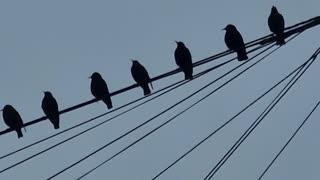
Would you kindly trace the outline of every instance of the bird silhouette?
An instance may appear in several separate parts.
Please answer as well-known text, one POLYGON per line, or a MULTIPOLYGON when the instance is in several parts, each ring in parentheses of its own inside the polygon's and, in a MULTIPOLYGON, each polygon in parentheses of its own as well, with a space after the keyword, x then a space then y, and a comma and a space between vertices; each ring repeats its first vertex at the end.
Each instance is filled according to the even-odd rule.
POLYGON ((46 91, 45 93, 44 91, 44 96, 42 101, 42 105, 41 106, 45 114, 53 125, 55 129, 59 129, 59 114, 58 105, 56 100, 53 96, 51 92, 46 91))
POLYGON ((21 129, 22 129, 23 123, 22 119, 18 112, 10 105, 5 105, 3 109, 2 108, 3 113, 3 117, 5 124, 17 132, 18 138, 24 137, 23 136, 21 129))
POLYGON ((98 72, 95 72, 90 76, 91 80, 91 92, 93 96, 99 100, 101 100, 107 105, 108 109, 111 109, 113 107, 112 104, 112 103, 108 88, 106 83, 102 77, 98 72))
POLYGON ((245 46, 243 39, 241 35, 233 24, 229 24, 222 30, 226 30, 225 37, 224 39, 226 44, 229 49, 234 51, 237 53, 238 61, 240 61, 247 60, 248 58, 245 46))
POLYGON ((283 17, 282 14, 280 14, 275 6, 274 5, 271 9, 271 12, 268 18, 268 24, 270 31, 274 33, 276 36, 276 40, 278 45, 284 45, 285 43, 284 31, 285 27, 285 22, 283 17))
POLYGON ((189 50, 184 44, 185 43, 176 41, 177 45, 177 47, 174 54, 175 58, 176 64, 181 68, 185 75, 185 79, 192 79, 193 75, 193 69, 192 58, 191 54, 189 50))
POLYGON ((151 83, 149 75, 147 71, 143 65, 141 64, 136 60, 132 60, 131 73, 133 78, 139 86, 143 89, 144 95, 147 95, 151 93, 151 91, 148 85, 150 82, 150 84, 153 90, 153 88, 152 83, 151 83))

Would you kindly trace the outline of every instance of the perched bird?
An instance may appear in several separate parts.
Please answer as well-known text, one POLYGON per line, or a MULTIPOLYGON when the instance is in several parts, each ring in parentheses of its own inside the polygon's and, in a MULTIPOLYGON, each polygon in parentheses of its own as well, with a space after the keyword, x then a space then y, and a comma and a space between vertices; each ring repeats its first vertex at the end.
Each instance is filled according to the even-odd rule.
POLYGON ((55 129, 59 129, 59 114, 58 105, 56 100, 53 96, 51 92, 46 91, 45 93, 44 91, 44 97, 42 101, 42 105, 41 106, 45 114, 53 125, 55 129))
POLYGON ((276 36, 277 44, 282 45, 286 44, 285 43, 284 32, 285 26, 285 22, 283 16, 280 14, 275 6, 274 5, 271 9, 271 11, 270 15, 268 19, 268 24, 270 31, 274 33, 276 36))
POLYGON ((23 137, 22 131, 21 131, 23 124, 22 118, 21 117, 17 111, 10 105, 5 105, 3 109, 2 108, 3 114, 3 118, 6 125, 13 129, 17 132, 18 138, 23 137))
POLYGON ((91 82, 91 92, 93 96, 99 100, 101 100, 107 105, 108 109, 111 109, 113 107, 112 104, 112 103, 108 88, 106 83, 102 77, 98 72, 94 72, 90 77, 92 79, 91 82))
POLYGON ((189 50, 184 44, 183 42, 177 42, 176 40, 177 46, 177 47, 174 54, 175 58, 176 64, 181 68, 185 75, 185 79, 192 79, 193 75, 193 69, 192 58, 191 54, 189 50))
POLYGON ((153 88, 152 83, 151 83, 149 75, 147 71, 144 66, 140 64, 137 60, 132 60, 131 75, 132 73, 133 78, 139 86, 143 89, 144 93, 144 95, 147 95, 151 93, 150 89, 148 85, 150 82, 150 84, 153 90, 153 88))
POLYGON ((243 39, 241 35, 233 24, 229 24, 222 30, 226 30, 225 37, 224 39, 226 44, 229 49, 235 51, 237 54, 239 62, 240 61, 247 60, 248 58, 245 46, 243 39))

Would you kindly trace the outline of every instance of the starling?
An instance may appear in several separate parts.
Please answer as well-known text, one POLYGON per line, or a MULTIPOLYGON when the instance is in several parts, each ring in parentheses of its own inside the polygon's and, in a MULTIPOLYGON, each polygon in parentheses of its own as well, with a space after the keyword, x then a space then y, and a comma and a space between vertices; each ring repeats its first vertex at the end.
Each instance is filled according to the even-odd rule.
POLYGON ((53 125, 55 129, 59 129, 59 113, 57 101, 56 101, 51 92, 46 91, 45 93, 44 91, 44 97, 42 101, 42 105, 41 106, 45 114, 50 121, 53 125))
POLYGON ((177 42, 176 40, 177 46, 177 47, 174 54, 175 58, 176 64, 181 68, 185 75, 185 79, 192 79, 193 75, 193 69, 192 58, 191 54, 189 50, 184 44, 183 42, 177 42))
POLYGON ((238 60, 240 61, 247 60, 248 58, 245 46, 243 39, 241 35, 233 24, 229 24, 222 30, 226 30, 225 38, 225 42, 228 48, 231 50, 235 51, 237 54, 238 60))
POLYGON ((147 71, 144 67, 144 66, 140 64, 137 60, 132 60, 131 75, 132 73, 133 78, 139 86, 143 89, 144 93, 144 95, 147 95, 151 93, 150 89, 148 85, 150 82, 150 84, 152 88, 153 89, 148 72, 147 71))
POLYGON ((91 92, 93 96, 99 100, 101 100, 107 105, 108 109, 111 109, 113 107, 112 104, 112 103, 108 88, 106 83, 102 77, 98 72, 94 72, 90 77, 92 79, 91 82, 91 92))
POLYGON ((3 113, 3 117, 5 124, 17 132, 18 138, 23 137, 22 131, 21 131, 23 124, 22 118, 21 117, 17 111, 10 105, 5 105, 3 109, 2 108, 3 113))
POLYGON ((276 38, 277 44, 282 45, 286 44, 285 43, 284 33, 285 25, 284 19, 282 15, 280 14, 275 6, 274 5, 271 9, 271 11, 270 15, 268 19, 268 24, 270 31, 274 33, 276 36, 276 38))

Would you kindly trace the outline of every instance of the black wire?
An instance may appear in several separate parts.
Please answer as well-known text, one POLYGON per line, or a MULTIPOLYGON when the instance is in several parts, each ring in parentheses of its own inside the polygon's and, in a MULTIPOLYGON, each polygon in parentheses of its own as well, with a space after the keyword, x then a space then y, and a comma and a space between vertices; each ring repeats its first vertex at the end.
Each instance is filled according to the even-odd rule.
MULTIPOLYGON (((307 29, 311 28, 320 24, 320 17, 318 16, 305 21, 304 21, 290 27, 287 27, 284 36, 288 37, 294 34, 300 33, 307 29)), ((257 39, 250 42, 246 43, 246 48, 249 48, 254 46, 263 44, 267 43, 271 43, 276 41, 275 37, 271 34, 257 39)), ((209 62, 233 53, 232 51, 228 50, 221 53, 215 55, 193 63, 193 67, 195 67, 209 62)), ((60 111, 59 114, 63 114, 88 105, 93 103, 97 101, 97 99, 93 99, 73 106, 60 111)), ((151 79, 151 81, 155 81, 172 75, 177 73, 181 71, 181 69, 176 69, 169 72, 162 74, 151 79)), ((126 87, 111 93, 109 94, 112 96, 119 94, 139 86, 137 84, 133 84, 133 85, 126 87)), ((28 122, 23 124, 23 127, 25 127, 38 123, 47 119, 47 118, 48 117, 44 116, 37 119, 28 122)), ((0 131, 0 135, 2 135, 10 132, 14 130, 10 128, 7 129, 2 131, 0 131)))
MULTIPOLYGON (((167 124, 172 121, 179 116, 193 107, 220 89, 236 78, 249 69, 261 61, 269 55, 272 53, 269 53, 269 54, 265 56, 238 74, 220 86, 202 98, 194 103, 190 106, 174 116, 159 126, 143 136, 126 147, 114 155, 103 162, 86 173, 77 179, 81 179, 98 168, 111 160, 125 151, 148 136, 156 131, 167 124)), ((271 47, 273 47, 272 45, 271 47)), ((267 49, 269 49, 268 47, 267 49)))
MULTIPOLYGON (((291 88, 300 78, 306 71, 309 68, 316 58, 319 52, 320 47, 311 57, 312 60, 302 72, 302 73, 298 75, 296 79, 292 82, 293 78, 290 81, 278 95, 260 115, 251 125, 245 132, 229 150, 223 157, 208 174, 204 179, 205 180, 210 180, 231 156, 235 151, 244 141, 251 133, 262 121, 277 104, 286 94, 291 88), (284 93, 281 95, 282 91, 284 93)), ((295 78, 297 74, 293 77, 295 78)))
MULTIPOLYGON (((57 176, 67 170, 78 164, 84 160, 95 154, 105 148, 124 137, 150 122, 160 116, 173 108, 183 102, 200 92, 211 85, 217 81, 221 79, 232 72, 245 64, 249 62, 249 60, 239 65, 226 73, 208 84, 201 88, 195 92, 191 94, 185 98, 176 103, 160 113, 153 117, 149 119, 143 123, 117 138, 105 145, 95 151, 84 157, 79 160, 66 168, 65 168, 47 179, 51 179, 57 176)), ((272 47, 270 47, 258 54, 258 55, 262 53, 271 48, 272 47)))
POLYGON ((282 148, 277 154, 271 162, 263 172, 259 178, 258 180, 261 180, 262 178, 269 169, 274 163, 276 160, 285 149, 291 141, 303 126, 313 113, 319 105, 320 104, 320 100, 316 105, 304 120, 296 130, 294 133, 282 148))
MULTIPOLYGON (((232 59, 228 61, 215 66, 206 70, 195 75, 192 80, 188 80, 188 81, 183 80, 168 86, 168 87, 161 89, 163 90, 168 88, 169 87, 173 87, 168 90, 158 95, 139 104, 123 112, 104 121, 79 133, 68 138, 67 139, 60 142, 41 151, 10 166, 6 168, 1 170, 0 173, 2 173, 10 169, 27 161, 52 149, 79 136, 89 131, 118 117, 138 107, 167 93, 185 84, 202 76, 211 71, 229 63, 235 59, 232 59)), ((13 154, 17 152, 32 146, 43 141, 60 134, 62 133, 58 133, 49 137, 27 146, 9 154, 13 154)), ((95 117, 85 122, 68 129, 63 132, 65 132, 79 126, 91 121, 92 121, 105 115, 110 113, 111 111, 95 117)), ((143 97, 139 99, 135 101, 145 98, 143 97)), ((157 91, 158 92, 161 90, 157 91)), ((133 103, 128 103, 131 104, 133 103)), ((126 105, 122 106, 123 107, 126 105)))
POLYGON ((294 70, 281 80, 278 82, 272 87, 265 92, 248 105, 235 115, 223 124, 218 128, 211 133, 198 143, 185 153, 172 163, 162 171, 152 178, 152 180, 154 180, 161 176, 164 173, 181 160, 198 147, 203 143, 210 138, 220 130, 235 119, 237 117, 262 98, 287 79, 293 74, 300 69, 305 66, 308 61, 307 61, 294 70))

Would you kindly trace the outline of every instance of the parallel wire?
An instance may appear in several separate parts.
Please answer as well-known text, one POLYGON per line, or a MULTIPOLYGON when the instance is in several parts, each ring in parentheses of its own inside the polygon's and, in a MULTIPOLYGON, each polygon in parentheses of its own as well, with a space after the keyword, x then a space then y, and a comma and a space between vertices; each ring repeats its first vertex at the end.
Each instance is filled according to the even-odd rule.
POLYGON ((262 121, 270 112, 277 104, 286 94, 291 88, 301 77, 306 71, 313 63, 320 52, 320 48, 318 48, 314 54, 310 57, 311 61, 307 66, 297 77, 294 81, 290 81, 285 87, 276 97, 269 105, 260 115, 251 125, 245 132, 229 150, 223 157, 216 165, 208 174, 204 179, 205 180, 210 180, 231 156, 236 150, 244 141, 251 133, 262 121))
MULTIPOLYGON (((158 91, 157 92, 161 91, 170 87, 172 87, 171 88, 164 92, 143 102, 136 105, 123 112, 116 115, 104 121, 99 123, 96 125, 78 133, 58 143, 47 148, 16 163, 0 171, 0 173, 2 173, 27 161, 48 151, 81 135, 106 123, 110 121, 143 105, 179 87, 206 74, 215 69, 233 61, 235 59, 232 59, 228 61, 215 66, 197 74, 192 80, 184 80, 177 82, 162 89, 158 91)), ((49 139, 62 133, 85 124, 106 115, 119 109, 123 107, 138 101, 146 97, 143 97, 120 107, 114 110, 97 116, 77 125, 67 129, 61 132, 48 137, 17 150, 1 157, 2 158, 4 158, 23 150, 28 148, 39 143, 49 139)))
POLYGON ((309 61, 307 61, 294 70, 281 80, 278 82, 272 87, 265 92, 248 105, 235 115, 223 124, 222 125, 207 136, 198 143, 172 163, 159 173, 151 179, 154 180, 158 178, 164 173, 185 157, 210 138, 224 127, 234 120, 234 119, 240 115, 249 108, 266 95, 291 76, 299 70, 303 68, 309 61))
MULTIPOLYGON (((189 106, 185 109, 157 127, 152 130, 151 131, 132 143, 124 148, 120 151, 109 158, 92 169, 86 173, 81 176, 82 177, 77 178, 78 180, 83 178, 95 170, 111 160, 125 151, 134 145, 150 135, 169 123, 179 116, 193 107, 210 96, 211 95, 226 85, 251 68, 264 59, 276 50, 276 49, 269 53, 253 64, 248 67, 244 70, 239 73, 235 76, 223 84, 206 95, 202 98, 191 105, 189 106)), ((271 48, 275 45, 273 45, 268 48, 269 49, 271 48)))
MULTIPOLYGON (((124 137, 130 134, 141 127, 152 121, 163 114, 182 103, 183 102, 200 92, 211 85, 217 81, 221 79, 240 67, 249 62, 249 60, 239 65, 226 73, 208 84, 204 86, 195 92, 191 94, 185 98, 176 103, 160 113, 149 119, 143 123, 132 129, 126 133, 117 138, 110 142, 93 152, 82 158, 76 162, 74 163, 48 178, 48 179, 52 179, 62 173, 76 165, 100 151, 119 140, 124 137)), ((269 49, 275 45, 272 45, 261 52, 255 56, 250 59, 252 59, 257 56, 261 54, 269 49)))
MULTIPOLYGON (((285 37, 288 37, 294 34, 302 32, 307 29, 311 28, 320 24, 320 17, 318 16, 305 21, 304 21, 292 26, 286 28, 286 32, 284 34, 285 37)), ((246 48, 248 48, 261 44, 275 42, 275 37, 271 34, 260 38, 259 38, 250 42, 246 43, 246 48)), ((193 67, 195 67, 209 62, 230 54, 234 52, 228 50, 221 53, 219 53, 215 55, 193 63, 193 67)), ((93 103, 97 101, 97 99, 93 99, 73 106, 60 111, 59 114, 61 114, 69 112, 88 105, 93 103)), ((151 79, 152 82, 158 80, 162 79, 169 76, 173 75, 181 71, 181 69, 176 69, 163 74, 162 74, 151 79)), ((125 92, 134 88, 138 87, 137 83, 132 85, 127 87, 126 87, 111 93, 109 94, 112 96, 125 92)), ((37 119, 28 122, 23 125, 23 127, 25 127, 38 123, 47 119, 47 118, 48 117, 44 116, 37 119)), ((7 129, 2 131, 0 131, 0 135, 2 135, 10 132, 14 130, 10 128, 7 129)))
POLYGON ((264 176, 266 173, 274 163, 281 154, 289 144, 296 135, 307 121, 319 105, 320 104, 320 100, 316 105, 304 120, 296 130, 286 143, 282 148, 277 154, 267 167, 263 172, 258 179, 259 180, 261 180, 264 176))

